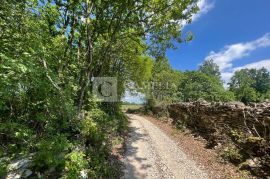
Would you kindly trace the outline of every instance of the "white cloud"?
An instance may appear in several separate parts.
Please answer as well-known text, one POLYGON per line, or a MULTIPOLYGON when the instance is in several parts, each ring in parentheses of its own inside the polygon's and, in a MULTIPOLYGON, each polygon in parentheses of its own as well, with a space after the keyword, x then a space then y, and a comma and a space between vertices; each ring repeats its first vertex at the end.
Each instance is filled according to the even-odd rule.
MULTIPOLYGON (((202 16, 206 14, 213 8, 214 8, 214 4, 213 0, 198 0, 197 5, 198 6, 200 10, 195 14, 193 14, 191 20, 192 18, 192 22, 194 22, 200 18, 202 16)), ((182 26, 183 29, 188 23, 185 21, 181 21, 180 23, 182 26)))
POLYGON ((265 68, 269 71, 270 71, 270 59, 265 59, 267 60, 263 60, 248 64, 247 64, 243 66, 232 68, 227 71, 223 71, 221 74, 223 81, 224 79, 225 85, 225 87, 227 83, 230 82, 231 77, 232 77, 235 72, 240 70, 243 69, 260 69, 264 67, 265 68))
POLYGON ((234 68, 234 71, 236 71, 247 68, 248 69, 253 69, 251 68, 259 69, 263 68, 263 67, 270 71, 270 59, 265 59, 267 60, 264 60, 248 64, 241 67, 234 68))
POLYGON ((234 72, 221 72, 221 76, 223 81, 224 81, 224 83, 225 87, 227 84, 228 83, 229 83, 232 76, 233 76, 234 72))
POLYGON ((270 33, 267 33, 262 37, 253 41, 248 42, 244 43, 239 43, 225 46, 221 51, 217 52, 212 51, 205 59, 213 59, 215 63, 216 63, 220 66, 220 70, 223 71, 232 68, 233 65, 232 62, 243 57, 247 56, 253 51, 257 49, 257 48, 270 46, 270 33))
POLYGON ((225 87, 227 87, 226 83, 228 83, 235 72, 236 71, 247 68, 250 69, 252 68, 259 69, 263 67, 269 70, 270 72, 270 59, 263 60, 255 62, 241 66, 235 67, 233 64, 234 61, 241 59, 244 57, 249 56, 251 52, 252 52, 259 48, 266 47, 270 46, 270 33, 266 33, 266 34, 259 38, 253 41, 247 42, 238 43, 225 46, 223 49, 218 52, 214 52, 214 51, 210 52, 208 56, 204 59, 206 60, 209 59, 213 59, 215 63, 219 65, 221 71, 221 75, 222 79, 224 82, 225 87))
POLYGON ((209 1, 210 0, 199 0, 197 4, 200 9, 200 11, 196 14, 193 15, 192 20, 192 21, 196 21, 198 19, 203 15, 207 13, 214 7, 214 3, 209 1))

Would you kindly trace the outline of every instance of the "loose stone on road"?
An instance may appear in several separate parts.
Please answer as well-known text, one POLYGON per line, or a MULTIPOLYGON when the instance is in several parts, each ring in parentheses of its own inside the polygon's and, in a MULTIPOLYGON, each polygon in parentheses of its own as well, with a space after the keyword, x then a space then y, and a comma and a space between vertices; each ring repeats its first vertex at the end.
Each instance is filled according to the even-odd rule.
POLYGON ((204 179, 208 178, 206 172, 201 170, 196 164, 193 160, 189 159, 186 154, 182 152, 174 141, 172 140, 156 126, 147 120, 142 117, 135 115, 129 115, 130 121, 130 127, 129 136, 126 145, 124 178, 128 179, 137 178, 148 178, 161 179, 165 178, 188 179, 198 178, 199 179, 204 179))

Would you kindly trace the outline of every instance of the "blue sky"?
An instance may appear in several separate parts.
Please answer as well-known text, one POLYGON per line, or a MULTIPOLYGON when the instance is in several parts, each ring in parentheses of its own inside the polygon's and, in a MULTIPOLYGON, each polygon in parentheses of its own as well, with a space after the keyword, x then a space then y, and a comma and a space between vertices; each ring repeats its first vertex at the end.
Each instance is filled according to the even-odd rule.
POLYGON ((270 70, 270 0, 259 0, 255 1, 251 0, 201 0, 199 3, 201 10, 198 14, 193 17, 193 21, 190 25, 185 25, 183 32, 191 31, 194 35, 193 41, 188 43, 177 44, 178 50, 167 50, 167 56, 173 68, 184 71, 185 70, 196 70, 199 64, 203 62, 206 59, 213 58, 216 63, 220 65, 223 81, 228 82, 234 71, 247 67, 248 68, 259 68, 263 66, 270 70))

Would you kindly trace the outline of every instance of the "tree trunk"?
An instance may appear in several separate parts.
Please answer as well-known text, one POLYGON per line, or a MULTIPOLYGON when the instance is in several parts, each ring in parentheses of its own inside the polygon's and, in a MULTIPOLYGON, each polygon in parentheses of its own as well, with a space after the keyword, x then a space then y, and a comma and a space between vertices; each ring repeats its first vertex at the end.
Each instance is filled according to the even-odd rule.
POLYGON ((93 5, 88 4, 86 8, 86 15, 85 15, 87 26, 87 50, 86 59, 87 63, 86 66, 87 66, 86 70, 82 69, 84 72, 80 73, 82 74, 80 82, 80 90, 78 91, 77 106, 77 111, 79 115, 82 109, 83 103, 83 102, 86 90, 90 82, 90 78, 92 77, 92 65, 91 67, 93 60, 93 46, 91 37, 91 33, 89 25, 90 23, 88 22, 90 17, 91 11, 93 7, 93 5))

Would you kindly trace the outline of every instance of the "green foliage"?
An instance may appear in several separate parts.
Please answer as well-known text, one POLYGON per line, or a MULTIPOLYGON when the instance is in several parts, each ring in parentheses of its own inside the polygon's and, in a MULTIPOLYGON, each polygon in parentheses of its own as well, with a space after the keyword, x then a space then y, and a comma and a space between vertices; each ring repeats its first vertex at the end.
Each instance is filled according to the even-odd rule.
POLYGON ((233 163, 240 164, 243 160, 244 159, 242 155, 238 149, 234 147, 228 147, 224 149, 222 156, 223 158, 233 163))
POLYGON ((0 123, 0 133, 4 136, 2 136, 4 140, 3 141, 1 145, 8 147, 2 152, 12 154, 28 151, 31 146, 32 145, 29 145, 29 142, 33 141, 35 138, 33 131, 34 130, 32 130, 26 126, 18 123, 10 122, 2 122, 4 123, 0 123))
POLYGON ((146 100, 145 105, 145 112, 148 113, 151 111, 152 111, 153 107, 157 104, 156 103, 155 99, 151 98, 150 98, 146 100))
POLYGON ((233 130, 229 132, 231 133, 230 134, 233 141, 238 144, 241 144, 245 142, 246 136, 241 132, 236 131, 238 130, 233 130))
MULTIPOLYGON (((196 101, 202 99, 208 101, 220 101, 225 102, 234 100, 234 95, 232 92, 225 90, 222 83, 219 69, 218 65, 213 62, 213 60, 208 60, 203 63, 200 67, 198 71, 193 71, 182 73, 179 71, 173 70, 169 64, 167 59, 161 56, 157 57, 153 68, 153 72, 152 76, 151 83, 156 84, 150 88, 147 92, 146 98, 149 100, 154 100, 157 104, 166 103, 172 103, 182 101, 196 101)), ((151 108, 150 104, 146 104, 150 108, 151 108)))
POLYGON ((65 165, 65 156, 68 152, 71 147, 71 145, 65 136, 57 136, 46 139, 44 139, 37 144, 37 153, 34 157, 34 166, 37 170, 44 171, 45 171, 51 168, 57 169, 59 171, 63 170, 63 169, 65 165))
POLYGON ((6 162, 1 160, 0 163, 0 178, 4 178, 6 176, 7 172, 7 163, 6 162))
POLYGON ((81 121, 80 128, 81 128, 80 130, 83 138, 89 146, 91 141, 91 145, 95 145, 97 146, 104 141, 104 133, 101 132, 99 128, 101 128, 103 124, 107 121, 105 117, 107 117, 103 112, 99 110, 95 110, 90 113, 86 113, 86 117, 81 121), (99 127, 97 123, 97 121, 100 125, 99 127), (104 119, 103 117, 104 115, 104 119))
MULTIPOLYGON (((191 40, 191 34, 182 35, 180 22, 184 21, 191 22, 192 15, 198 11, 196 1, 184 0, 176 0, 124 1, 120 0, 108 1, 98 1, 80 0, 76 1, 56 0, 46 1, 28 0, 11 0, 1 2, 0 7, 0 125, 0 132, 1 158, 6 156, 15 158, 33 153, 34 162, 32 166, 35 174, 40 173, 46 178, 55 177, 52 173, 57 173, 57 177, 77 178, 80 170, 85 169, 89 171, 90 178, 109 178, 112 169, 108 160, 113 136, 119 136, 127 127, 127 118, 122 112, 119 103, 97 103, 91 91, 92 83, 91 78, 101 76, 118 77, 118 95, 121 99, 129 83, 141 86, 143 81, 147 81, 151 78, 154 62, 151 58, 158 54, 164 54, 166 49, 174 47, 172 39, 179 42, 191 40), (81 151, 74 150, 82 147, 81 151)), ((168 78, 175 78, 174 74, 168 73, 168 78)), ((1 174, 5 169, 1 168, 1 174)))
POLYGON ((186 72, 184 78, 181 80, 180 89, 183 95, 184 101, 195 101, 201 99, 203 99, 207 101, 230 101, 234 99, 233 94, 230 94, 232 93, 226 91, 218 79, 214 77, 212 77, 200 72, 186 72))
POLYGON ((181 95, 178 90, 179 80, 182 76, 182 73, 178 71, 174 71, 169 64, 168 60, 166 58, 162 57, 157 57, 153 69, 152 77, 145 90, 148 105, 149 105, 150 109, 154 103, 171 103, 176 102, 181 100, 181 95))
POLYGON ((239 71, 236 71, 234 75, 231 80, 230 87, 230 91, 234 92, 236 99, 241 101, 245 103, 252 102, 256 102, 263 101, 267 99, 269 99, 270 81, 270 73, 264 68, 258 70, 254 69, 243 69, 239 71))
POLYGON ((88 164, 87 160, 85 159, 86 155, 83 152, 73 151, 72 152, 66 155, 65 158, 65 171, 64 178, 78 178, 79 175, 80 177, 80 172, 87 168, 88 164))
POLYGON ((204 61, 202 65, 200 65, 199 70, 199 72, 203 73, 207 75, 218 79, 219 80, 221 80, 221 74, 219 70, 219 66, 215 63, 214 63, 213 59, 209 59, 209 60, 204 61))

